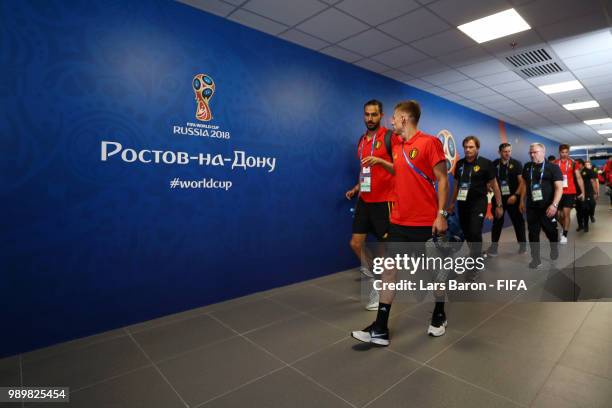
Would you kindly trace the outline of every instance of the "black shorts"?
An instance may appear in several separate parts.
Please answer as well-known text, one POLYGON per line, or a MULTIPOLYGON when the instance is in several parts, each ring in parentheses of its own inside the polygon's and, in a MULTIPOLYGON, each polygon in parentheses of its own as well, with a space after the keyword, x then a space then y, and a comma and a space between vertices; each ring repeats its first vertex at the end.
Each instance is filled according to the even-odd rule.
POLYGON ((563 194, 559 203, 558 207, 559 209, 566 208, 570 208, 570 209, 575 207, 576 195, 574 194, 563 194))
POLYGON ((390 221, 390 202, 384 202, 368 203, 359 198, 358 197, 352 229, 353 234, 366 234, 371 233, 376 236, 379 241, 386 239, 387 237, 390 221))
POLYGON ((432 226, 406 226, 395 224, 390 224, 389 231, 389 235, 387 241, 392 242, 425 242, 432 238, 432 226))

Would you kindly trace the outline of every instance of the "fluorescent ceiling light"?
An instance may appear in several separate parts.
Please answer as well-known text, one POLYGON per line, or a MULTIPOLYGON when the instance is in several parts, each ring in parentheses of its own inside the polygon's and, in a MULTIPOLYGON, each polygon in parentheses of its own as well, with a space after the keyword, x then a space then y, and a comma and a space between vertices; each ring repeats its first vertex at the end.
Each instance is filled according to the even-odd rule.
POLYGON ((580 102, 568 104, 564 104, 563 107, 568 110, 570 111, 584 109, 599 107, 600 106, 597 101, 593 100, 589 100, 591 101, 580 102))
POLYGON ((479 43, 485 42, 519 32, 525 31, 531 28, 523 18, 513 8, 458 26, 457 28, 479 43))
POLYGON ((598 133, 603 135, 604 134, 612 134, 612 129, 608 129, 610 130, 602 130, 598 131, 598 133))
POLYGON ((601 124, 612 123, 612 118, 611 118, 607 117, 609 118, 605 118, 589 120, 584 121, 585 124, 590 125, 597 125, 601 124))
POLYGON ((610 137, 609 136, 608 141, 612 142, 612 137, 610 137))
POLYGON ((540 90, 547 94, 552 94, 569 91, 573 90, 582 89, 583 87, 577 79, 572 81, 561 82, 556 84, 544 85, 539 87, 540 90))

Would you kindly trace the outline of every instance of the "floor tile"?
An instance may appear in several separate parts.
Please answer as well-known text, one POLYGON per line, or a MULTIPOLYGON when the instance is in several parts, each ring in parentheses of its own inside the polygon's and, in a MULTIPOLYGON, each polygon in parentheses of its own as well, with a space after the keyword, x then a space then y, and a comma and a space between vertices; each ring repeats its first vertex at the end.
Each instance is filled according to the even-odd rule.
MULTIPOLYGON (((482 303, 478 302, 474 303, 466 302, 450 302, 445 305, 445 311, 447 316, 449 327, 466 332, 474 328, 480 324, 486 319, 494 314, 504 306, 502 304, 492 303, 482 303)), ((410 309, 405 313, 416 318, 426 324, 430 322, 434 307, 433 303, 423 303, 415 307, 410 309)))
POLYGON ((19 356, 15 356, 2 359, 0 359, 0 387, 13 386, 20 386, 20 367, 19 356))
POLYGON ((271 300, 262 298, 254 301, 241 304, 228 309, 213 312, 210 314, 229 326, 233 329, 241 333, 264 326, 268 324, 293 317, 299 314, 297 311, 271 300))
POLYGON ((260 349, 241 337, 237 337, 180 356, 160 363, 159 368, 171 383, 190 406, 198 405, 210 399, 220 395, 283 366, 281 362, 260 349))
POLYGON ((518 351, 512 352, 472 337, 463 339, 432 360, 429 365, 498 394, 506 397, 521 404, 528 404, 535 396, 538 390, 544 383, 555 363, 521 355, 518 351))
POLYGON ((584 325, 580 328, 560 359, 561 364, 589 373, 612 379, 612 325, 605 325, 587 318, 584 325))
MULTIPOLYGON (((71 394, 69 404, 49 404, 50 407, 91 408, 180 408, 186 407, 169 385, 153 367, 148 367, 114 379, 104 382, 71 394)), ((25 406, 33 408, 42 408, 46 405, 37 403, 25 406)))
POLYGON ((518 318, 511 315, 503 315, 499 314, 488 320, 468 335, 468 337, 494 344, 504 349, 519 352, 525 356, 531 356, 556 362, 568 346, 575 332, 561 325, 542 328, 539 320, 518 318))
POLYGON ((311 286, 305 286, 291 291, 287 291, 273 296, 270 299, 277 301, 292 308, 302 311, 309 311, 315 309, 328 307, 336 302, 340 299, 345 298, 345 296, 336 294, 328 290, 323 289, 313 285, 311 286))
POLYGON ((233 407, 239 408, 250 407, 285 408, 289 407, 296 408, 337 408, 350 407, 350 405, 307 379, 290 368, 285 368, 211 402, 202 407, 228 408, 233 407))
POLYGON ((505 399, 436 371, 428 367, 422 367, 371 404, 367 408, 404 408, 408 406, 412 408, 472 408, 476 407, 497 408, 516 408, 520 406, 505 399))
POLYGON ((392 384, 416 369, 419 365, 407 359, 401 357, 382 348, 372 347, 368 344, 357 342, 355 339, 348 339, 298 362, 295 367, 321 384, 348 401, 358 406, 365 404, 380 394, 392 384))
POLYGON ((612 401, 612 380, 595 376, 576 370, 567 367, 557 366, 553 371, 550 377, 538 395, 532 406, 535 408, 575 408, 579 407, 602 408, 610 408, 612 401))
POLYGON ((193 318, 159 326, 133 334, 134 338, 153 361, 157 361, 163 359, 224 339, 235 336, 234 332, 207 315, 198 316, 193 318))
POLYGON ((438 337, 432 337, 426 334, 428 323, 424 324, 421 320, 405 315, 401 315, 394 319, 390 319, 390 327, 392 327, 390 349, 424 363, 457 341, 465 333, 448 326, 445 335, 438 337))
POLYGON ((142 352, 129 337, 121 337, 92 345, 88 347, 71 350, 63 353, 34 361, 23 362, 23 378, 25 386, 66 386, 75 390, 94 383, 150 364, 142 352))
POLYGON ((346 337, 346 332, 335 328, 327 324, 308 316, 299 316, 290 320, 277 323, 267 327, 250 332, 245 336, 250 339, 286 362, 290 363, 298 359, 333 343, 334 342, 346 337))
POLYGON ((29 362, 34 361, 55 355, 85 347, 95 344, 125 336, 126 336, 125 330, 119 329, 117 330, 113 330, 74 340, 31 351, 23 354, 22 357, 24 362, 29 362))

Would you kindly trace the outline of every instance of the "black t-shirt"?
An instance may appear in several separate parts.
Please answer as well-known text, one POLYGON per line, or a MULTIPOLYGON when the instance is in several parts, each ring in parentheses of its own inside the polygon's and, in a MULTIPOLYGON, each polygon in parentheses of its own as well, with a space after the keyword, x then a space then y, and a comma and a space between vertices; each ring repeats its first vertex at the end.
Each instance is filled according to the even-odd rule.
POLYGON ((495 178, 495 169, 490 161, 483 157, 477 157, 477 159, 471 163, 467 162, 464 158, 458 161, 455 168, 454 178, 460 189, 462 183, 470 183, 469 189, 466 202, 473 202, 485 199, 487 192, 487 183, 491 180, 495 178))
MULTIPOLYGON (((592 197, 594 194, 593 186, 591 180, 593 179, 597 179, 595 174, 592 169, 583 168, 579 171, 582 178, 585 190, 585 196, 592 197)), ((576 184, 577 194, 579 194, 579 186, 577 182, 576 184)))
POLYGON ((522 176, 526 183, 527 207, 538 208, 546 208, 551 205, 554 197, 554 181, 563 181, 563 176, 561 170, 558 165, 544 161, 544 169, 542 175, 542 164, 537 164, 530 162, 524 166, 522 176), (543 199, 535 202, 532 201, 532 194, 533 186, 540 183, 540 177, 542 180, 541 184, 543 199))
POLYGON ((501 159, 497 159, 492 162, 493 167, 496 174, 497 181, 501 192, 502 181, 505 181, 509 184, 510 194, 514 194, 518 189, 519 184, 518 180, 518 176, 522 175, 523 167, 521 162, 510 157, 508 164, 504 165, 501 161, 501 159))

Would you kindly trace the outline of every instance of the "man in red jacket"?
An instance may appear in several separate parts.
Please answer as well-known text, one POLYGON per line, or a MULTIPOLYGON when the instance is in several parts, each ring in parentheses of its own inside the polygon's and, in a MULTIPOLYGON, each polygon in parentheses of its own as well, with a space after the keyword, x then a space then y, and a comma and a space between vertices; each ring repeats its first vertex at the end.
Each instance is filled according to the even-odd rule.
MULTIPOLYGON (((393 242, 420 243, 425 249, 425 244, 433 235, 442 234, 447 230, 446 212, 445 210, 448 193, 448 183, 446 161, 442 145, 438 138, 424 133, 417 128, 421 113, 419 104, 412 100, 396 104, 392 121, 395 133, 401 138, 401 143, 393 145, 394 195, 388 241, 393 242)), ((376 320, 366 328, 351 332, 352 337, 360 341, 388 347, 390 343, 389 337, 388 320, 392 303, 396 292, 384 287, 396 281, 397 270, 389 269, 382 272, 382 287, 376 320)), ((437 297, 431 321, 427 333, 433 336, 443 336, 447 324, 443 297, 437 297)))
POLYGON ((562 143, 559 147, 559 152, 560 158, 554 162, 560 167, 563 177, 563 193, 562 198, 559 204, 558 215, 557 217, 562 228, 562 234, 558 243, 563 244, 567 243, 567 237, 570 226, 570 217, 571 209, 575 207, 575 199, 584 200, 584 187, 580 171, 576 166, 573 160, 569 158, 569 154, 570 146, 562 143), (577 196, 576 183, 580 188, 580 194, 577 196))
MULTIPOLYGON (((361 266, 360 271, 371 280, 375 277, 371 271, 372 262, 371 257, 364 245, 368 233, 374 234, 379 242, 384 241, 388 236, 390 204, 392 200, 393 187, 392 162, 391 153, 394 136, 391 131, 380 125, 383 114, 383 103, 377 100, 370 100, 364 104, 364 122, 366 126, 366 133, 360 137, 357 147, 357 156, 360 161, 360 176, 357 184, 345 193, 347 199, 351 199, 358 193, 357 203, 355 209, 350 245, 359 260, 364 252, 365 264, 361 266)), ((366 309, 374 311, 378 309, 379 296, 377 291, 372 287, 366 309)))

